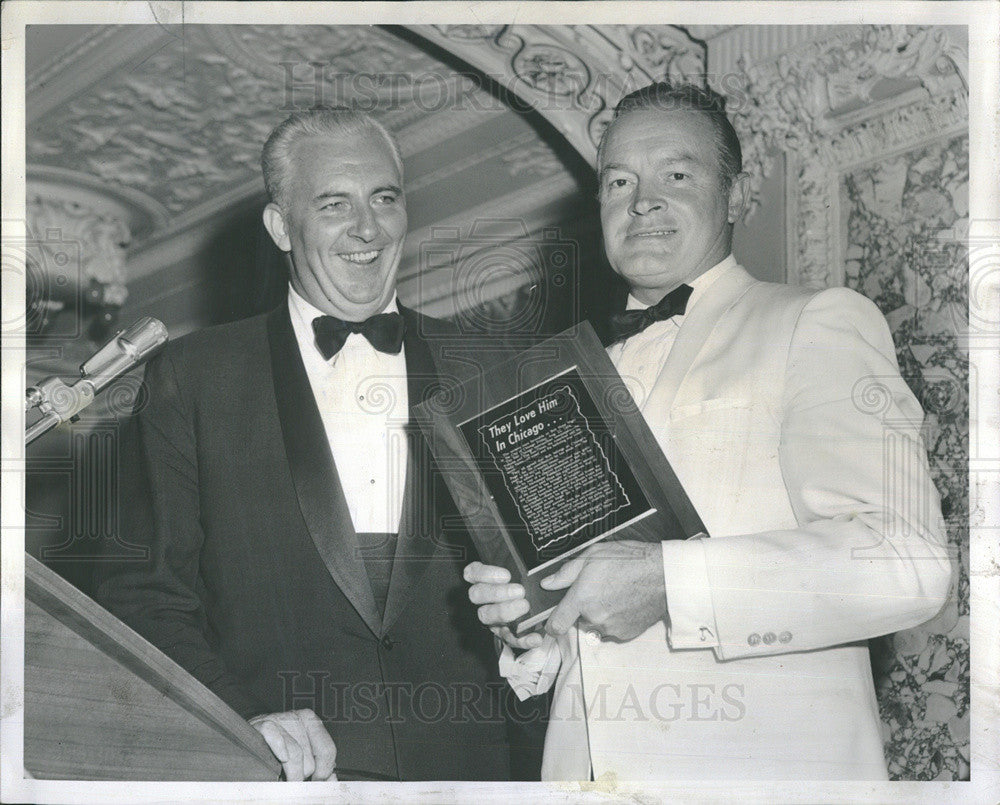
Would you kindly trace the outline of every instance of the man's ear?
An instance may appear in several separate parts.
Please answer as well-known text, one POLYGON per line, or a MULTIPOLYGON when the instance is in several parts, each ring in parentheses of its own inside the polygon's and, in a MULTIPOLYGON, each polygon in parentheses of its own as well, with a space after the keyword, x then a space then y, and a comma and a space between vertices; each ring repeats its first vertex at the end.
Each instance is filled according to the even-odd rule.
POLYGON ((283 212, 277 204, 273 202, 267 204, 263 211, 262 217, 264 225, 273 241, 282 252, 289 252, 291 248, 290 240, 283 212))
POLYGON ((750 175, 745 172, 740 172, 735 178, 729 191, 728 204, 728 222, 734 224, 740 221, 748 208, 750 196, 750 175))

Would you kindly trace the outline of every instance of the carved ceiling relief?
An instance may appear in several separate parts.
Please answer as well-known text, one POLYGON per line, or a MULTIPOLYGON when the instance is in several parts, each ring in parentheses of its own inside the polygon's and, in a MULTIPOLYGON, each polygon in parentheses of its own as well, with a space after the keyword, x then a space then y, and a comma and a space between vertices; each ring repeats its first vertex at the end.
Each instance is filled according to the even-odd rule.
MULTIPOLYGON (((421 115, 421 109, 406 112, 404 82, 386 82, 394 96, 391 103, 376 84, 378 75, 413 71, 418 74, 433 71, 438 62, 375 29, 360 27, 347 29, 320 27, 210 26, 192 32, 181 42, 164 48, 115 83, 107 83, 46 116, 31 132, 26 144, 29 161, 83 170, 112 185, 126 185, 149 194, 176 215, 220 190, 258 178, 259 147, 284 110, 319 102, 340 103, 368 94, 367 103, 389 109, 387 119, 421 115), (175 51, 183 45, 184 59, 175 51)), ((389 119, 385 122, 396 128, 408 121, 389 119)))
MULTIPOLYGON (((676 28, 664 26, 630 26, 623 29, 628 33, 620 60, 623 66, 633 74, 637 65, 643 74, 652 79, 665 79, 675 83, 692 80, 705 72, 705 49, 692 40, 679 37, 676 28)), ((642 81, 633 88, 641 86, 646 81, 642 81)))
POLYGON ((593 163, 598 142, 619 99, 630 90, 663 78, 704 84, 705 48, 675 26, 460 26, 437 26, 414 30, 457 54, 521 96, 558 128, 583 157, 593 163))

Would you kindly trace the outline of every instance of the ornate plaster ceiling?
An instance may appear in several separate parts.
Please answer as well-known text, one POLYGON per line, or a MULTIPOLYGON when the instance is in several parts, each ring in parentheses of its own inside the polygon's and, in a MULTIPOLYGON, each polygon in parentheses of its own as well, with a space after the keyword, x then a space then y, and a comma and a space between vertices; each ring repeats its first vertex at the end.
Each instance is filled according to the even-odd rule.
MULTIPOLYGON (((452 214, 567 172, 563 162, 529 124, 468 78, 413 45, 375 26, 188 26, 182 33, 146 27, 84 28, 73 38, 60 26, 28 31, 27 156, 29 175, 74 185, 103 187, 132 206, 132 259, 146 248, 262 192, 259 165, 259 150, 270 129, 291 110, 319 103, 350 103, 371 109, 398 135, 404 153, 413 226, 420 229, 452 214)), ((564 177, 544 183, 551 195, 572 192, 574 185, 564 177)))

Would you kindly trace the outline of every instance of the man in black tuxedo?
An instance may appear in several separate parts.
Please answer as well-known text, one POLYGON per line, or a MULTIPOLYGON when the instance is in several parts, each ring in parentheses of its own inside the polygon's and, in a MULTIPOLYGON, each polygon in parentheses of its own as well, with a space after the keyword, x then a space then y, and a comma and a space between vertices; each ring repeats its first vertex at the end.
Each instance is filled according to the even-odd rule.
POLYGON ((410 311, 396 301, 395 282, 407 226, 399 149, 389 132, 368 116, 347 110, 322 109, 293 114, 270 134, 262 160, 269 201, 262 218, 277 247, 290 255, 289 300, 268 314, 197 332, 172 344, 146 370, 148 404, 130 420, 123 442, 122 525, 125 538, 148 549, 147 561, 110 563, 98 572, 97 598, 186 669, 257 727, 281 762, 287 779, 377 778, 402 779, 508 779, 507 689, 497 673, 495 648, 465 600, 461 569, 473 556, 467 535, 430 458, 409 422, 409 410, 453 371, 445 353, 456 344, 450 326, 410 311))

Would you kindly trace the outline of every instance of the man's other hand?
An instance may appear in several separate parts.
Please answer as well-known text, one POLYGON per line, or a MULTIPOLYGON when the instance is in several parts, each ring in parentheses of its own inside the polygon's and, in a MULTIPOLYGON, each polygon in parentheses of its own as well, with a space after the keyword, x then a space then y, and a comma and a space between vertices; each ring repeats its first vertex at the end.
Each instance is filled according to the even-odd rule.
POLYGON ((547 620, 546 631, 554 635, 562 635, 580 619, 580 629, 594 629, 604 637, 622 641, 634 639, 667 614, 661 543, 623 540, 596 544, 579 556, 568 561, 555 573, 541 580, 540 584, 545 590, 570 589, 547 620))
POLYGON ((336 748, 333 740, 320 720, 310 708, 255 716, 249 721, 262 735, 277 759, 281 762, 286 780, 291 781, 316 780, 337 780, 335 774, 336 748))
POLYGON ((543 639, 541 634, 531 633, 523 637, 516 637, 507 624, 528 613, 529 607, 522 584, 511 583, 511 576, 507 569, 478 562, 472 562, 464 568, 464 579, 470 583, 469 600, 478 607, 478 616, 481 622, 489 626, 492 632, 506 644, 517 649, 529 649, 539 646, 543 639))

